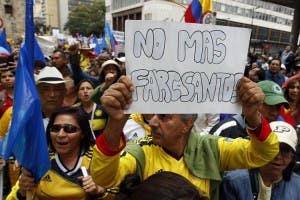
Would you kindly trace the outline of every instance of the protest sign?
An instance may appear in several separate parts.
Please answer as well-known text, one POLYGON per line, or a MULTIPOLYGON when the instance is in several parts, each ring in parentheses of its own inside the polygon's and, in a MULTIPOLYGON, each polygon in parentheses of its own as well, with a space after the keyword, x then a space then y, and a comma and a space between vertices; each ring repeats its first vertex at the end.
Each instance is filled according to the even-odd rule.
POLYGON ((127 73, 131 78, 136 88, 133 94, 133 102, 131 106, 127 111, 129 113, 135 112, 146 113, 239 113, 241 109, 237 102, 236 89, 237 82, 243 75, 243 71, 246 63, 248 48, 250 37, 250 29, 210 25, 191 24, 172 22, 140 21, 128 20, 126 23, 126 30, 125 35, 126 67, 127 73))

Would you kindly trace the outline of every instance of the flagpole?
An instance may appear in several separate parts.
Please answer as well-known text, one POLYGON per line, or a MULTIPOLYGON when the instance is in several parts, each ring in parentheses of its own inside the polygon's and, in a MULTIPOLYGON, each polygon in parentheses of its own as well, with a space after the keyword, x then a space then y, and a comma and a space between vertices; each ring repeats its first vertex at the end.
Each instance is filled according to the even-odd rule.
MULTIPOLYGON (((33 11, 33 0, 26 0, 26 8, 25 27, 25 42, 27 50, 28 55, 28 65, 29 65, 31 69, 33 69, 34 51, 34 45, 33 47, 34 41, 34 32, 33 11)), ((33 73, 33 70, 32 71, 33 73)))
MULTIPOLYGON (((27 49, 28 57, 27 62, 29 69, 31 69, 28 74, 32 74, 33 72, 34 48, 33 43, 34 45, 34 34, 33 11, 33 0, 26 0, 25 23, 25 45, 27 49)), ((26 193, 26 200, 31 200, 33 196, 33 191, 29 190, 27 190, 26 193)))

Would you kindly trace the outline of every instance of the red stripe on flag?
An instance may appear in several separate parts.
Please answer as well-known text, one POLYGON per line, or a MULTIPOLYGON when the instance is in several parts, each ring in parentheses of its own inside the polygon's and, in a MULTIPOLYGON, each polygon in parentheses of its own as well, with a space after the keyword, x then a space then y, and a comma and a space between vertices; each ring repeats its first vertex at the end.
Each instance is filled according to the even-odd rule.
POLYGON ((185 22, 190 23, 196 23, 196 19, 194 17, 192 13, 192 4, 190 4, 187 9, 185 13, 185 22))

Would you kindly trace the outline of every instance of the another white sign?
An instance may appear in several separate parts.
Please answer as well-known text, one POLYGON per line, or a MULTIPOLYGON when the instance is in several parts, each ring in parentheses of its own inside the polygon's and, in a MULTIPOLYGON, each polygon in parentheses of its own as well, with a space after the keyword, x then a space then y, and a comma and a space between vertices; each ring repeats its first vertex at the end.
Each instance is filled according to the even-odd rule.
POLYGON ((133 102, 127 113, 137 112, 142 113, 239 113, 241 109, 237 102, 236 89, 237 82, 243 75, 244 65, 245 67, 250 37, 250 29, 220 26, 182 23, 173 22, 137 21, 127 20, 125 37, 126 45, 126 67, 127 73, 131 78, 136 87, 133 96, 133 102))

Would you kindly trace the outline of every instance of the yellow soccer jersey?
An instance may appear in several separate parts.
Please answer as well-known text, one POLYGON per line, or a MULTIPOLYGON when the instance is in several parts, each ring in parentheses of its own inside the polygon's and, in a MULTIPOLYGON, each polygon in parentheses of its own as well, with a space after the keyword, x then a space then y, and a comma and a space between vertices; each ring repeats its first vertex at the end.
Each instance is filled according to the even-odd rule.
MULTIPOLYGON (((225 138, 219 137, 215 137, 215 143, 217 143, 219 158, 213 165, 217 165, 221 172, 227 170, 231 170, 241 168, 259 167, 265 164, 274 158, 278 152, 278 140, 275 134, 270 131, 270 127, 263 130, 264 134, 268 137, 261 141, 251 134, 251 140, 241 139, 230 140, 225 138)), ((96 183, 105 187, 111 187, 118 186, 127 174, 131 174, 136 172, 137 161, 135 157, 127 152, 122 152, 120 157, 120 153, 118 154, 111 155, 111 152, 105 150, 105 142, 100 141, 105 138, 101 135, 97 140, 94 149, 93 162, 92 160, 91 169, 93 179, 96 183)), ((183 158, 177 160, 164 151, 165 150, 159 146, 152 144, 152 140, 141 143, 141 145, 145 156, 144 179, 161 170, 174 172, 183 176, 189 180, 209 197, 211 196, 210 191, 211 184, 209 179, 201 179, 193 175, 190 171, 183 158)), ((210 151, 204 148, 211 148, 208 146, 203 147, 203 151, 210 151)), ((205 158, 212 161, 214 159, 205 158)))
MULTIPOLYGON (((52 199, 61 200, 69 199, 76 200, 83 200, 90 199, 90 197, 84 190, 81 185, 80 180, 76 177, 82 176, 81 167, 84 166, 89 170, 90 162, 92 157, 92 153, 91 149, 79 158, 77 163, 74 169, 66 171, 66 169, 59 160, 58 156, 56 154, 54 155, 51 154, 51 168, 44 176, 40 181, 35 190, 33 195, 33 199, 54 200, 52 199)), ((17 200, 17 192, 19 188, 19 184, 18 181, 7 198, 7 200, 17 200)))

